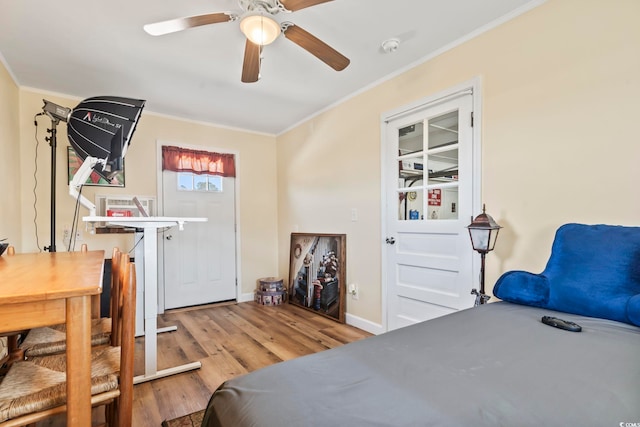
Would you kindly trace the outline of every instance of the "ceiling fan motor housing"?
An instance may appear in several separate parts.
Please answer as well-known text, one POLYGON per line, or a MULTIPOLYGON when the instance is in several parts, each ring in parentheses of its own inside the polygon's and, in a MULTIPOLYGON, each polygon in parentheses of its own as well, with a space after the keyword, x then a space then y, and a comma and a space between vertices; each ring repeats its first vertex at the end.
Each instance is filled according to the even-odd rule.
POLYGON ((269 14, 274 15, 281 12, 289 12, 278 0, 238 0, 239 2, 240 8, 246 12, 256 12, 263 11, 269 14))

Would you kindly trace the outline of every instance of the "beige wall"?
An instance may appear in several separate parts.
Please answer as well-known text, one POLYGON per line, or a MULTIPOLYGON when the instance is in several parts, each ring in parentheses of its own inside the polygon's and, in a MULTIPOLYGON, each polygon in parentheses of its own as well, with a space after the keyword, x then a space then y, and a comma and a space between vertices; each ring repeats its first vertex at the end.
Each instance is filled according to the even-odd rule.
MULTIPOLYGON (((203 147, 222 151, 227 150, 238 153, 239 175, 237 179, 240 193, 239 208, 242 294, 254 291, 257 278, 277 275, 276 230, 277 222, 276 189, 275 137, 259 134, 219 128, 212 126, 168 118, 143 111, 126 158, 126 188, 84 187, 83 194, 92 202, 96 194, 118 194, 136 196, 157 196, 157 140, 172 144, 203 147)), ((41 110, 43 97, 62 106, 75 107, 79 100, 51 95, 28 89, 21 89, 20 94, 21 183, 22 211, 27 219, 22 222, 22 246, 25 251, 36 251, 36 232, 32 219, 34 198, 33 194, 35 149, 33 116, 41 110)), ((51 120, 43 116, 38 119, 38 133, 40 144, 38 151, 37 220, 39 248, 50 244, 49 208, 50 192, 50 149, 44 140, 47 128, 51 126, 51 120)), ((72 224, 75 200, 68 195, 66 148, 68 144, 65 123, 58 125, 57 174, 56 246, 58 251, 66 250, 63 241, 64 228, 72 224)), ((133 245, 132 235, 109 236, 103 235, 93 235, 83 232, 83 239, 91 249, 104 249, 110 255, 113 245, 128 251, 133 245)), ((87 215, 88 211, 81 207, 81 215, 87 215)))
POLYGON ((0 61, 0 189, 0 239, 8 239, 7 241, 18 249, 21 237, 20 232, 22 225, 20 206, 20 188, 19 184, 20 174, 19 149, 20 145, 18 121, 19 91, 13 80, 2 63, 0 61))
POLYGON ((289 233, 297 227, 301 231, 347 233, 347 283, 358 282, 361 294, 358 301, 348 300, 348 313, 381 324, 382 281, 380 271, 381 252, 380 125, 381 114, 478 76, 482 81, 482 197, 490 214, 503 226, 495 252, 487 257, 487 282, 489 289, 502 272, 516 268, 540 272, 546 263, 555 229, 565 222, 603 223, 637 225, 640 218, 640 199, 635 195, 640 176, 640 146, 636 127, 640 82, 640 3, 636 0, 551 0, 525 14, 447 52, 324 113, 278 137, 279 246, 281 275, 287 271, 289 233), (350 222, 350 208, 358 208, 360 221, 350 222))

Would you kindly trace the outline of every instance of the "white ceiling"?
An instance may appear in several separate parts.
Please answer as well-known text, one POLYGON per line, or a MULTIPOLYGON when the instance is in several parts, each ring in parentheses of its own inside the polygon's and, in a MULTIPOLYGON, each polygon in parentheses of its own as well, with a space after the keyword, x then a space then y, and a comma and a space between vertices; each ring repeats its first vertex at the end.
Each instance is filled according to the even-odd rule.
POLYGON ((437 52, 540 4, 541 0, 337 0, 276 17, 297 24, 348 57, 352 63, 343 71, 337 72, 283 36, 264 49, 260 80, 256 83, 240 83, 245 40, 237 21, 194 28, 177 33, 154 37, 142 31, 143 24, 175 18, 217 12, 240 12, 237 0, 56 0, 0 0, 0 57, 20 86, 84 98, 100 95, 122 96, 147 100, 146 111, 268 134, 278 134, 359 91, 423 61, 437 52), (380 43, 389 38, 400 39, 400 48, 392 53, 384 53, 380 43))

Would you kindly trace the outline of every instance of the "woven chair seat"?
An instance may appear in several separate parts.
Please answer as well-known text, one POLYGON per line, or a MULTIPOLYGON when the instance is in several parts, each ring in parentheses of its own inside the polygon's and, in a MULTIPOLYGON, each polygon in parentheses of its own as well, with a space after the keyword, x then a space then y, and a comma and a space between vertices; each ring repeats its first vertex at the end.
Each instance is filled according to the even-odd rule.
MULTIPOLYGON (((66 401, 66 355, 63 354, 45 357, 36 357, 23 361, 15 362, 9 372, 0 384, 0 422, 63 405, 66 401)), ((105 346, 92 349, 91 362, 91 393, 94 395, 118 389, 118 377, 120 365, 120 347, 105 346)))
MULTIPOLYGON (((26 336, 19 348, 24 351, 25 358, 65 353, 66 349, 66 324, 61 324, 57 325, 31 329, 26 336)), ((101 318, 99 319, 92 319, 91 326, 91 340, 92 346, 98 346, 108 344, 110 340, 111 330, 111 318, 101 318)))

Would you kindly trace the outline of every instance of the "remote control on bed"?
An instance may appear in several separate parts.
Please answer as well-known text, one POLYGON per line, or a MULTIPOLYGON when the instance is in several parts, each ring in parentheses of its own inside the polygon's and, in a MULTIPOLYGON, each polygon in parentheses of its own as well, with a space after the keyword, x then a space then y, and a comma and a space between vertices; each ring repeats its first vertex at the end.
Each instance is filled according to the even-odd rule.
POLYGON ((541 320, 543 323, 557 328, 562 329, 573 332, 579 332, 583 329, 579 325, 573 322, 565 320, 550 316, 543 316, 541 320))

